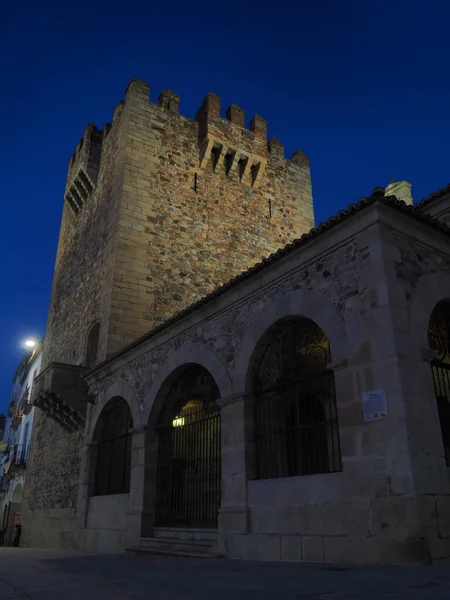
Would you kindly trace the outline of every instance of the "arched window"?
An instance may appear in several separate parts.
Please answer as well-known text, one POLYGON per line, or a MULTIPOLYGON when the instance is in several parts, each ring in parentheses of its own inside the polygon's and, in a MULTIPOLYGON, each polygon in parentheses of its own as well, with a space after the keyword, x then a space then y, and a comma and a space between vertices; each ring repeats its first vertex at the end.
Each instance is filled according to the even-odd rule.
POLYGON ((85 364, 88 366, 94 363, 97 359, 98 348, 100 331, 100 325, 98 322, 93 325, 89 331, 87 339, 85 364))
POLYGON ((331 359, 330 345, 322 330, 311 320, 304 318, 288 318, 277 323, 265 336, 266 343, 255 371, 253 384, 255 415, 256 463, 258 479, 334 472, 341 470, 341 462, 334 381, 334 374, 326 368, 331 359))
POLYGON ((94 495, 102 495, 128 493, 130 484, 131 448, 131 444, 133 423, 130 409, 126 401, 121 398, 113 398, 105 407, 100 417, 97 427, 98 436, 94 495))
POLYGON ((437 355, 432 363, 432 370, 437 404, 446 462, 450 467, 450 302, 440 302, 435 308, 430 319, 428 335, 430 348, 436 351, 437 355))

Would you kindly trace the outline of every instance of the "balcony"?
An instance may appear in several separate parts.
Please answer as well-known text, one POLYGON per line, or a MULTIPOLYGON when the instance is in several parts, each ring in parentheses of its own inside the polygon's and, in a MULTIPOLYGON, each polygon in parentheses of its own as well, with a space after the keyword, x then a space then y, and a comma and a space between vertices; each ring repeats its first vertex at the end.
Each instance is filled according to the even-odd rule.
POLYGON ((32 406, 31 403, 30 392, 30 388, 27 387, 23 392, 18 403, 18 414, 23 415, 23 414, 28 415, 31 410, 32 406))
POLYGON ((11 447, 8 458, 4 465, 4 472, 7 477, 11 477, 22 472, 25 468, 27 463, 29 448, 29 442, 22 444, 17 444, 11 447))
POLYGON ((16 413, 12 419, 11 422, 11 427, 15 430, 17 430, 18 427, 22 421, 22 417, 23 415, 19 413, 16 413))
POLYGON ((8 407, 8 417, 13 417, 14 414, 16 409, 16 403, 13 401, 11 401, 8 407))
POLYGON ((87 404, 91 400, 88 393, 88 386, 81 376, 86 371, 86 367, 57 363, 52 363, 41 372, 36 379, 32 394, 31 403, 45 412, 51 418, 67 430, 72 432, 84 427, 87 404))

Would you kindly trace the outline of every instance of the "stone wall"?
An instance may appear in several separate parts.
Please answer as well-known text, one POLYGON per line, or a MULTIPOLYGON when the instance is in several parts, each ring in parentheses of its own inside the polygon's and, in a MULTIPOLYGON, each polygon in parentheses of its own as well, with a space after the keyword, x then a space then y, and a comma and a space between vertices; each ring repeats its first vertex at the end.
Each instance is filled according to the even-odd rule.
MULTIPOLYGON (((149 85, 134 79, 127 90, 125 102, 118 102, 112 122, 99 131, 92 123, 88 125, 69 163, 62 219, 44 347, 43 369, 53 361, 79 365, 85 362, 87 333, 95 322, 100 322, 99 360, 104 358, 145 333, 154 326, 314 226, 309 165, 306 155, 298 152, 289 160, 284 158, 283 145, 274 140, 267 144, 265 122, 256 116, 249 130, 244 127, 243 112, 233 107, 227 120, 220 117, 217 97, 211 111, 206 100, 196 122, 178 114, 178 97, 169 91, 163 93, 158 104, 149 102, 149 85)), ((27 545, 46 545, 46 529, 51 521, 53 531, 57 531, 58 510, 72 509, 77 504, 73 481, 77 480, 79 472, 78 449, 83 432, 69 433, 38 410, 33 434, 28 483, 25 498, 23 539, 27 545)))
POLYGON ((218 97, 209 94, 195 121, 178 114, 178 98, 173 93, 163 92, 158 105, 149 101, 149 85, 134 79, 128 87, 123 115, 127 130, 123 184, 109 338, 110 349, 121 347, 262 259, 310 229, 314 224, 309 163, 305 155, 298 152, 290 160, 284 159, 283 146, 278 141, 267 142, 265 122, 260 119, 257 131, 248 130, 238 123, 221 118, 218 97), (238 164, 240 155, 248 156, 248 162, 260 160, 255 182, 249 168, 240 175, 238 164), (226 153, 235 152, 232 166, 226 153), (215 100, 214 111, 208 103, 212 96, 215 100))
POLYGON ((90 498, 88 503, 86 528, 81 531, 76 531, 76 545, 77 549, 108 553, 121 553, 126 543, 126 535, 127 523, 126 516, 129 498, 128 494, 118 494, 109 496, 95 496, 90 498))
MULTIPOLYGON (((132 384, 142 404, 145 400, 147 391, 158 377, 158 371, 181 346, 188 344, 204 345, 214 351, 222 360, 231 373, 234 369, 249 325, 263 313, 268 301, 281 299, 298 290, 310 291, 323 296, 333 305, 344 321, 350 321, 354 318, 365 315, 377 300, 372 289, 372 293, 362 278, 361 270, 369 264, 370 256, 369 249, 363 238, 357 239, 353 238, 333 247, 332 251, 325 254, 318 260, 298 263, 294 272, 274 284, 269 282, 265 285, 257 286, 257 290, 241 302, 231 305, 227 311, 220 311, 212 316, 201 320, 201 325, 190 329, 172 338, 170 342, 159 346, 152 352, 150 360, 147 356, 135 360, 125 368, 115 371, 114 377, 119 377, 132 384)), ((100 389, 106 389, 111 383, 113 376, 102 378, 100 389)), ((98 391, 97 386, 93 386, 93 390, 98 391)))
MULTIPOLYGON (((223 551, 232 557, 338 562, 425 562, 450 557, 447 511, 449 483, 439 442, 439 427, 429 365, 423 361, 420 344, 410 337, 412 318, 411 298, 416 291, 404 283, 411 277, 417 284, 427 272, 444 278, 450 293, 448 243, 445 237, 384 207, 372 207, 332 232, 325 233, 276 263, 231 289, 110 364, 91 377, 91 388, 98 398, 91 427, 110 396, 111 387, 125 381, 139 402, 142 423, 152 425, 146 433, 146 461, 140 468, 148 474, 132 491, 146 521, 151 520, 157 445, 155 426, 168 379, 182 363, 197 362, 209 369, 221 389, 222 451, 222 504, 219 516, 219 532, 223 551), (338 473, 257 481, 252 475, 251 392, 251 372, 257 344, 269 326, 286 315, 304 315, 319 324, 330 341, 333 359, 343 471, 338 473), (379 387, 387 391, 388 417, 373 421, 363 421, 362 393, 379 387), (403 267, 410 273, 422 263, 421 271, 404 277, 403 267), (423 258, 406 259, 413 250, 423 258)), ((443 282, 434 287, 436 293, 445 294, 443 282)))
POLYGON ((402 234, 394 235, 390 232, 385 235, 386 246, 398 250, 395 254, 391 252, 392 264, 396 277, 395 301, 397 308, 404 307, 408 313, 408 326, 399 318, 396 324, 396 333, 398 337, 398 362, 405 403, 405 417, 408 433, 408 443, 416 500, 416 508, 422 529, 422 533, 429 546, 432 557, 436 560, 448 558, 450 551, 450 469, 446 466, 433 380, 431 363, 433 355, 428 346, 428 327, 431 314, 438 302, 450 299, 450 260, 446 243, 433 248, 427 240, 402 234))
MULTIPOLYGON (((118 181, 121 177, 120 154, 120 119, 117 111, 111 128, 104 128, 101 162, 95 187, 76 214, 70 203, 65 198, 43 354, 43 368, 53 361, 72 364, 84 364, 87 334, 93 323, 99 321, 101 325, 99 357, 105 358, 114 255, 115 224, 118 207, 118 181)), ((24 491, 23 544, 27 546, 44 546, 69 547, 73 540, 73 532, 79 470, 79 450, 83 431, 69 432, 36 407, 27 474, 27 484, 24 491), (61 517, 61 511, 68 511, 72 516, 61 517)), ((100 134, 88 125, 84 138, 83 148, 71 159, 66 189, 66 196, 79 169, 84 168, 94 176, 92 168, 92 155, 88 153, 89 135, 95 135, 97 140, 100 134)), ((97 152, 97 169, 99 164, 97 152)))

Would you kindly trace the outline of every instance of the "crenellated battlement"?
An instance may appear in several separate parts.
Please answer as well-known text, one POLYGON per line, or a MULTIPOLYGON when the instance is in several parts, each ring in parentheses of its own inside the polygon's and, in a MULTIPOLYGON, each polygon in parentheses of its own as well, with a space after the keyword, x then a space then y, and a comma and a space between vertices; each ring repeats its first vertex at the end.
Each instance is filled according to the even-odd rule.
POLYGON ((232 104, 226 111, 226 120, 220 116, 220 99, 215 93, 209 93, 204 99, 202 105, 196 114, 195 118, 198 123, 198 137, 200 169, 206 169, 210 163, 214 172, 224 172, 227 178, 237 179, 242 183, 251 187, 258 187, 263 176, 267 163, 268 156, 267 139, 267 123, 260 115, 255 115, 250 122, 250 129, 245 129, 245 114, 243 109, 236 104, 232 104))
POLYGON ((82 137, 78 143, 76 149, 69 162, 68 174, 67 174, 65 198, 75 214, 78 214, 91 195, 97 183, 103 141, 109 130, 108 125, 101 131, 93 123, 89 123, 86 128, 82 137))
MULTIPOLYGON (((230 179, 236 179, 241 183, 254 188, 259 186, 269 160, 285 160, 292 166, 298 165, 304 167, 309 166, 308 157, 299 150, 289 158, 284 157, 284 145, 275 138, 267 141, 268 122, 259 115, 253 116, 249 123, 249 128, 245 128, 245 112, 238 104, 232 104, 225 110, 225 118, 221 116, 221 99, 213 92, 209 92, 205 97, 194 118, 198 125, 199 168, 204 169, 211 167, 214 172, 222 172, 230 179), (300 154, 304 159, 299 159, 300 154)), ((179 114, 180 96, 170 90, 163 90, 158 99, 158 105, 150 102, 150 85, 140 79, 132 79, 126 90, 126 102, 145 102, 158 107, 172 116, 179 115, 184 119, 192 119, 179 114)))
MULTIPOLYGON (((255 189, 260 186, 269 161, 292 168, 309 169, 309 159, 304 153, 297 151, 289 158, 285 157, 283 144, 276 138, 267 139, 268 122, 259 115, 254 115, 249 122, 249 128, 245 127, 245 112, 238 104, 232 104, 225 110, 225 117, 221 117, 221 100, 214 92, 207 93, 193 120, 180 114, 180 96, 171 90, 167 89, 161 92, 157 103, 150 102, 150 85, 139 79, 132 79, 125 90, 126 100, 118 102, 113 112, 112 125, 119 120, 127 105, 149 106, 160 110, 172 118, 180 118, 197 124, 198 132, 198 166, 201 171, 209 170, 224 175, 227 179, 255 189)), ((87 127, 70 160, 67 179, 65 199, 77 215, 96 187, 102 152, 103 143, 113 126, 107 122, 101 131, 91 122, 87 127)))

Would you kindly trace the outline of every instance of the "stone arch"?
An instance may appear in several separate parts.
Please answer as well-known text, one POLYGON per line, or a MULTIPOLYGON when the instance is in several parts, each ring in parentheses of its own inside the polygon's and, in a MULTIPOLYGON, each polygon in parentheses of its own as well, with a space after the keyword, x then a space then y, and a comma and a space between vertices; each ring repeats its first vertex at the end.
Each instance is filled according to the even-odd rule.
POLYGON ((142 427, 143 422, 138 398, 132 386, 127 382, 121 379, 112 383, 103 393, 96 404, 90 419, 87 443, 91 442, 93 439, 94 432, 102 411, 110 400, 116 397, 121 397, 128 403, 132 416, 134 429, 138 429, 142 427))
POLYGON ((423 350, 428 349, 428 331, 431 314, 438 303, 443 300, 450 299, 450 275, 442 273, 431 273, 421 277, 412 296, 410 315, 411 322, 410 331, 412 345, 416 348, 423 350))
POLYGON ((177 376, 179 367, 190 364, 197 364, 203 367, 210 373, 219 389, 221 399, 232 395, 232 380, 225 365, 222 360, 216 352, 207 346, 200 344, 188 344, 171 353, 165 363, 158 369, 156 377, 145 398, 142 419, 142 423, 155 426, 157 422, 166 397, 169 390, 177 376))
POLYGON ((309 317, 289 314, 276 320, 261 336, 253 352, 246 381, 246 393, 252 396, 252 420, 255 455, 256 479, 337 472, 342 469, 334 374, 329 365, 332 359, 330 343, 321 327, 309 317))
POLYGON ((270 300, 247 331, 239 354, 236 361, 236 365, 233 377, 235 393, 245 393, 248 388, 248 381, 253 372, 255 353, 264 334, 276 323, 286 317, 305 317, 316 323, 323 331, 329 342, 331 350, 333 361, 347 359, 350 354, 350 343, 343 319, 337 310, 328 299, 314 292, 307 290, 297 290, 287 294, 283 297, 270 300))
POLYGON ((23 492, 23 488, 21 484, 20 483, 15 486, 11 499, 11 503, 20 503, 22 502, 23 492))

